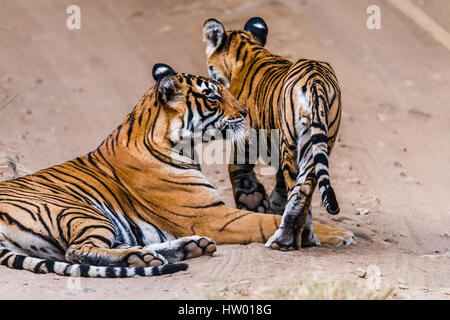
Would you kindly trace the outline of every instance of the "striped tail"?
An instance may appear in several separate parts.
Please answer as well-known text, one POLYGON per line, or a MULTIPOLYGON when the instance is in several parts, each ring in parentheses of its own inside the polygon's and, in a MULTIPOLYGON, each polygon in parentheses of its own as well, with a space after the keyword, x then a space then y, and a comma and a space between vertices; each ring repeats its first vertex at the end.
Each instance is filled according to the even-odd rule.
POLYGON ((0 264, 13 269, 27 270, 36 273, 53 273, 64 276, 102 278, 119 278, 162 275, 174 273, 179 271, 183 271, 187 269, 188 265, 183 263, 177 264, 169 264, 161 266, 145 267, 117 267, 95 266, 79 264, 73 264, 38 258, 18 254, 5 248, 0 247, 0 264))
POLYGON ((312 153, 317 181, 323 204, 328 213, 335 215, 340 212, 335 193, 330 183, 328 157, 329 153, 328 142, 328 118, 329 104, 326 97, 326 90, 320 82, 315 82, 311 88, 312 92, 311 96, 312 108, 312 121, 311 125, 312 131, 311 141, 312 145, 312 153))

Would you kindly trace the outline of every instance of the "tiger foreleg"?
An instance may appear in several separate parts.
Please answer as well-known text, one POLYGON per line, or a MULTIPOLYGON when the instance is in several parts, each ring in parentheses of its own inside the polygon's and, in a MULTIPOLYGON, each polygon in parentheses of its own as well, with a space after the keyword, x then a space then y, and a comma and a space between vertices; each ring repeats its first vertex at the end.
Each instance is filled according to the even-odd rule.
POLYGON ((152 244, 143 248, 155 252, 162 256, 170 263, 174 263, 179 261, 193 258, 198 257, 202 255, 208 255, 212 256, 216 250, 216 245, 214 241, 206 237, 194 235, 195 236, 188 236, 165 242, 152 244))
POLYGON ((277 215, 262 213, 258 213, 229 207, 225 205, 220 205, 213 208, 209 208, 205 214, 191 225, 196 234, 200 234, 212 239, 218 244, 246 244, 256 242, 265 243, 276 230, 280 226, 281 216, 277 215))
POLYGON ((287 202, 287 191, 285 182, 282 170, 278 169, 276 176, 276 184, 270 196, 270 207, 269 211, 270 213, 282 215, 286 206, 287 202))
POLYGON ((230 164, 228 168, 234 196, 236 207, 240 209, 263 213, 268 212, 270 206, 265 188, 259 180, 258 180, 254 171, 254 165, 246 164, 230 164))

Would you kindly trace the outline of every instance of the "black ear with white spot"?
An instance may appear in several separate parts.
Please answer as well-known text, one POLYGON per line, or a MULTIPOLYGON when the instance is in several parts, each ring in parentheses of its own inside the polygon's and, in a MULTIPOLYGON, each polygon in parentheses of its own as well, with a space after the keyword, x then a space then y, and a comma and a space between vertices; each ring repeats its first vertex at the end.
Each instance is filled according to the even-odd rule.
POLYGON ((265 45, 268 32, 268 28, 265 22, 262 18, 258 17, 254 17, 250 19, 249 19, 245 25, 243 30, 250 32, 261 45, 261 47, 265 45))
POLYGON ((152 73, 154 80, 157 81, 161 80, 164 77, 168 75, 174 74, 176 73, 171 67, 166 64, 160 63, 158 63, 153 66, 152 73))
POLYGON ((208 55, 214 51, 223 41, 225 37, 225 30, 222 24, 218 20, 214 19, 209 19, 205 21, 203 28, 203 41, 207 44, 206 53, 208 55))

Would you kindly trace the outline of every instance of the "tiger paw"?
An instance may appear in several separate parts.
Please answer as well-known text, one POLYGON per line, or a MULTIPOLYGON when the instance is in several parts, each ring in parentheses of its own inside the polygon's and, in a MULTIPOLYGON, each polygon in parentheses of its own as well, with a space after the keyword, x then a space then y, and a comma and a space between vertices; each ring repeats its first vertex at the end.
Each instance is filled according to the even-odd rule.
POLYGON ((318 237, 322 245, 328 245, 338 247, 348 246, 352 244, 356 244, 356 237, 352 231, 339 228, 329 225, 313 222, 314 232, 318 237))
POLYGON ((286 228, 281 228, 280 226, 275 232, 269 239, 265 244, 265 247, 270 248, 275 250, 286 251, 297 250, 298 246, 295 239, 295 234, 292 232, 286 232, 286 228))
POLYGON ((153 251, 142 249, 135 249, 125 257, 127 267, 138 267, 159 266, 167 264, 167 260, 161 255, 153 251))
POLYGON ((235 189, 235 200, 237 208, 241 209, 246 210, 263 213, 268 212, 270 206, 264 186, 258 181, 255 175, 253 173, 246 175, 237 181, 235 189))
POLYGON ((321 244, 334 246, 335 247, 341 247, 348 246, 352 244, 356 244, 356 238, 352 231, 345 230, 341 230, 344 232, 340 232, 340 233, 327 235, 326 237, 322 237, 321 244))
POLYGON ((202 255, 207 255, 212 256, 216 250, 216 245, 214 241, 206 237, 194 236, 189 237, 185 237, 186 241, 183 245, 184 255, 184 259, 189 259, 201 256, 202 255))

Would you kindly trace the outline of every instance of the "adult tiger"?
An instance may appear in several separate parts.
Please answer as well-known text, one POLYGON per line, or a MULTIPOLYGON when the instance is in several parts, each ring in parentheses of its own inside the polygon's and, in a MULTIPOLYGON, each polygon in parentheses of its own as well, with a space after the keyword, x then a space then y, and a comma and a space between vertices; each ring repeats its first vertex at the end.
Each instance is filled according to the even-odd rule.
MULTIPOLYGON (((324 62, 302 59, 294 63, 282 57, 273 54, 264 48, 268 31, 267 26, 263 19, 255 17, 246 22, 244 30, 226 31, 221 23, 213 18, 204 22, 203 37, 206 44, 207 64, 210 77, 224 84, 237 99, 249 108, 249 120, 253 129, 267 129, 267 138, 271 140, 271 129, 279 129, 279 143, 272 152, 280 152, 281 162, 276 177, 276 185, 268 201, 264 187, 258 180, 253 170, 253 164, 229 164, 229 173, 237 207, 256 211, 283 214, 281 226, 266 243, 267 247, 290 249, 298 247, 299 230, 302 231, 303 246, 317 245, 311 222, 311 200, 314 189, 318 184, 324 206, 329 213, 337 214, 339 209, 335 194, 330 184, 328 165, 328 156, 335 142, 340 122, 341 112, 341 94, 335 74, 330 65, 324 62)), ((343 245, 353 243, 355 237, 343 241, 343 245)), ((270 149, 272 143, 268 143, 266 148, 270 149)))
MULTIPOLYGON (((21 178, 0 183, 0 263, 12 268, 23 269, 39 273, 54 272, 60 275, 94 277, 125 277, 164 274, 186 269, 187 264, 173 264, 178 261, 206 254, 213 255, 217 243, 234 243, 265 242, 280 224, 280 216, 255 213, 225 206, 214 187, 210 184, 190 157, 174 148, 182 139, 190 137, 199 131, 212 135, 225 128, 234 128, 238 139, 245 121, 246 108, 234 98, 223 85, 203 77, 176 73, 168 65, 158 64, 152 69, 156 84, 145 93, 134 109, 110 136, 106 138, 96 150, 73 160, 21 178)), ((319 238, 326 242, 337 244, 346 231, 335 229, 333 236, 326 225, 317 225, 319 238)))

